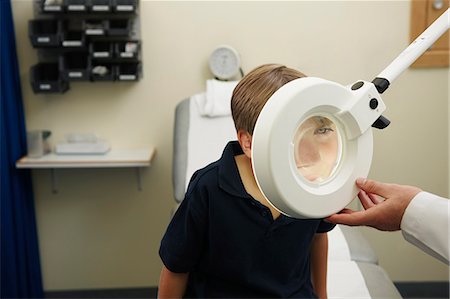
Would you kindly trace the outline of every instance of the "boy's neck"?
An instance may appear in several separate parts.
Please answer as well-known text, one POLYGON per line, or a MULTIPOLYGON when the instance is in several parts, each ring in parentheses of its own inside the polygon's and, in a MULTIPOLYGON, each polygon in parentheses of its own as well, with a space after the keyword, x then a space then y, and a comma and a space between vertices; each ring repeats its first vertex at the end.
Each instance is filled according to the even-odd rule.
POLYGON ((256 182, 253 172, 252 168, 251 161, 245 154, 235 156, 235 160, 237 165, 242 182, 247 193, 264 205, 268 207, 270 210, 274 219, 278 218, 280 214, 277 210, 270 205, 265 197, 260 190, 256 182))

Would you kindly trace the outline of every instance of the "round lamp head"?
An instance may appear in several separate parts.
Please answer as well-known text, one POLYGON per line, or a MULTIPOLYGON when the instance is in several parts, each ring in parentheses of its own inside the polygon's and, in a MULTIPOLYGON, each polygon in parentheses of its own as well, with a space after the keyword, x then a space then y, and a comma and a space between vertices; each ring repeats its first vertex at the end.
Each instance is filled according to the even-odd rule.
POLYGON ((342 210, 356 195, 358 191, 355 185, 356 178, 367 176, 371 165, 373 146, 372 131, 366 120, 375 118, 384 110, 371 111, 369 106, 362 108, 367 98, 372 97, 373 88, 368 85, 366 90, 356 91, 337 83, 318 78, 306 77, 291 81, 275 92, 262 109, 255 126, 252 144, 252 165, 257 183, 263 194, 272 205, 283 214, 297 218, 323 218, 342 210), (354 116, 355 111, 367 111, 368 115, 354 116))

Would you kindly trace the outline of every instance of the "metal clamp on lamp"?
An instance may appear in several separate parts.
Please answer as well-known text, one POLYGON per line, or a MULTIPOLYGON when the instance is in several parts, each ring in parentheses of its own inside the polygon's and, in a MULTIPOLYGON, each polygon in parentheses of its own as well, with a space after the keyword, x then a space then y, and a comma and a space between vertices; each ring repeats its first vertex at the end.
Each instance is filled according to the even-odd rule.
POLYGON ((373 145, 372 127, 383 129, 391 123, 382 115, 386 107, 380 96, 393 81, 449 29, 449 9, 432 24, 385 69, 371 82, 360 81, 348 86, 318 78, 308 77, 294 80, 286 84, 273 94, 260 113, 254 130, 252 146, 252 164, 257 184, 268 201, 283 214, 297 218, 323 218, 340 211, 354 199, 358 192, 354 181, 359 177, 367 176, 372 161, 373 145))

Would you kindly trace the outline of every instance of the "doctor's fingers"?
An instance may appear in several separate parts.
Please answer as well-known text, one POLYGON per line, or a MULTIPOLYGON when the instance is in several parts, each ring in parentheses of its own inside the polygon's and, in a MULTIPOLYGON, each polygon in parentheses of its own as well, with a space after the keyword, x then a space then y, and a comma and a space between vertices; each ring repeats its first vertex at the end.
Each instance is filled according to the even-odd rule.
POLYGON ((374 213, 371 212, 371 210, 357 211, 353 211, 348 209, 344 209, 346 210, 344 213, 331 215, 326 220, 333 223, 338 224, 342 224, 346 225, 353 226, 367 225, 372 226, 373 224, 374 213))
POLYGON ((340 214, 350 214, 355 212, 354 210, 347 208, 345 208, 338 213, 340 214))
POLYGON ((374 205, 377 204, 372 201, 372 197, 368 197, 370 196, 363 190, 362 190, 358 193, 358 197, 362 205, 366 210, 374 206, 374 205))
POLYGON ((393 185, 389 184, 383 183, 376 181, 362 178, 358 178, 356 181, 356 185, 367 193, 370 193, 382 196, 382 197, 387 198, 392 192, 393 185))
MULTIPOLYGON (((354 213, 356 211, 352 211, 354 210, 347 208, 345 208, 336 214, 331 215, 323 219, 327 222, 329 222, 335 224, 343 224, 341 223, 336 222, 340 220, 344 217, 341 217, 341 215, 354 213)), ((344 218, 345 220, 345 217, 344 218)))
POLYGON ((366 192, 369 197, 374 204, 378 204, 384 201, 385 200, 381 197, 377 195, 372 193, 368 193, 366 192))

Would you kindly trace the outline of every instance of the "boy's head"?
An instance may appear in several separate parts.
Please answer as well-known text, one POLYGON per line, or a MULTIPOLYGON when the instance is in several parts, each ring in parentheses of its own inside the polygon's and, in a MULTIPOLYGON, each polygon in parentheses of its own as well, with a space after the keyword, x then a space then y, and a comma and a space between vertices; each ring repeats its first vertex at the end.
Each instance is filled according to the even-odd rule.
POLYGON ((251 158, 251 139, 257 119, 263 107, 270 97, 281 87, 285 84, 291 81, 306 76, 298 71, 279 64, 265 64, 256 68, 246 75, 242 79, 234 89, 231 101, 231 107, 232 115, 238 136, 238 139, 245 154, 251 158))

